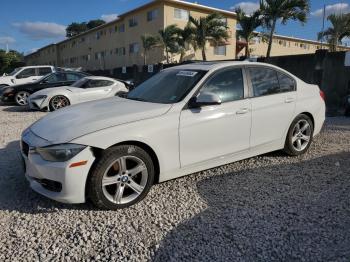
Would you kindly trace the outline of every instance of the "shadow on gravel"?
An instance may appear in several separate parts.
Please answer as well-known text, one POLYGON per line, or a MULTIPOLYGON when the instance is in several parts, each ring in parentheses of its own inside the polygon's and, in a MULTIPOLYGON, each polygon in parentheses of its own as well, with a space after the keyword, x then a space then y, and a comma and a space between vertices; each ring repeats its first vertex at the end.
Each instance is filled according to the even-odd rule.
POLYGON ((30 107, 24 106, 19 106, 15 105, 11 106, 7 105, 7 107, 3 108, 2 111, 7 112, 32 112, 34 111, 29 108, 30 107))
POLYGON ((291 165, 283 165, 249 170, 212 177, 198 182, 197 187, 200 194, 208 204, 208 209, 172 230, 163 240, 153 259, 157 261, 330 261, 350 261, 350 153, 344 152, 339 154, 331 155, 291 165))
POLYGON ((20 147, 19 141, 12 141, 4 148, 0 148, 0 210, 14 211, 24 213, 28 213, 33 214, 38 213, 59 212, 59 209, 82 210, 86 209, 90 210, 95 208, 91 204, 73 205, 66 205, 49 199, 38 194, 31 189, 24 175, 24 171, 21 158, 20 147))

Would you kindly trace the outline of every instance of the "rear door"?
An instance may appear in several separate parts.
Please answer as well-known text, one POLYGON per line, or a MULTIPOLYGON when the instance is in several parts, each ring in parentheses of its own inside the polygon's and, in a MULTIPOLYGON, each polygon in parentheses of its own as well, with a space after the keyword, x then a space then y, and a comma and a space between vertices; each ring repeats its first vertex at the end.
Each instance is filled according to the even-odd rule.
POLYGON ((292 77, 280 71, 273 68, 261 66, 255 66, 253 67, 248 67, 248 77, 252 93, 252 117, 251 140, 250 144, 252 148, 266 145, 270 143, 278 143, 285 139, 285 134, 291 124, 295 109, 296 101, 296 82, 292 77))

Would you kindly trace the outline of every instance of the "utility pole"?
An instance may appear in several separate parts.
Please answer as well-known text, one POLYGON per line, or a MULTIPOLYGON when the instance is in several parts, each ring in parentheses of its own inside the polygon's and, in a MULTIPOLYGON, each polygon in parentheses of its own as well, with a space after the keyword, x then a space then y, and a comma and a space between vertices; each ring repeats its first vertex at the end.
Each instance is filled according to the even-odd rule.
POLYGON ((6 45, 6 54, 9 53, 9 44, 7 40, 6 45))

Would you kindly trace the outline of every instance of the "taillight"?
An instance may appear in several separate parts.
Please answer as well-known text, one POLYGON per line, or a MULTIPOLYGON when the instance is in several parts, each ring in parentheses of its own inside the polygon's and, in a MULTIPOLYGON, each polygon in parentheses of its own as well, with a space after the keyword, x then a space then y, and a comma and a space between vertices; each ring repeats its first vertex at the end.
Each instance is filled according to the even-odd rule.
POLYGON ((321 90, 320 89, 320 94, 321 98, 325 101, 325 93, 321 90))

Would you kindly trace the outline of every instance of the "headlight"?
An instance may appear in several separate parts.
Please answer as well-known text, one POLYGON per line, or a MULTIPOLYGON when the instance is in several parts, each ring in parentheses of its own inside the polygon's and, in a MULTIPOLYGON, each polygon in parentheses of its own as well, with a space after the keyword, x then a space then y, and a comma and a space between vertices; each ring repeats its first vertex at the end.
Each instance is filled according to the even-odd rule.
POLYGON ((36 148, 36 152, 45 160, 55 162, 64 162, 69 160, 83 150, 87 146, 75 144, 60 144, 62 145, 57 145, 39 148, 36 148))
POLYGON ((31 98, 33 100, 40 99, 44 99, 48 97, 45 95, 38 95, 31 98))

